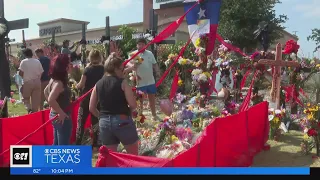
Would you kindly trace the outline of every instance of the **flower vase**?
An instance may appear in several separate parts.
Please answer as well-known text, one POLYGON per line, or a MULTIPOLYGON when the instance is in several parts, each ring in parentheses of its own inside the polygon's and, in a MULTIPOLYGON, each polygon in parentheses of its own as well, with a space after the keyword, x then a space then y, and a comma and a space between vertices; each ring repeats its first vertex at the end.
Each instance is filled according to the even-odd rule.
POLYGON ((277 134, 278 128, 270 127, 269 132, 269 140, 273 140, 277 141, 279 137, 278 132, 277 134))

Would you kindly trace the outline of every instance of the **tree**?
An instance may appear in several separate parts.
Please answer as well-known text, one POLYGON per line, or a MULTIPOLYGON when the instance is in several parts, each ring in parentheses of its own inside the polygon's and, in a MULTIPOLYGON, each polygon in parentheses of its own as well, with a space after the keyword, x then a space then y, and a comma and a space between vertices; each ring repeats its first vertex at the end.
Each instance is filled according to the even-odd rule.
MULTIPOLYGON (((319 74, 314 74, 310 75, 313 76, 307 81, 306 85, 304 89, 312 95, 315 95, 315 101, 316 103, 320 103, 320 78, 319 74)), ((313 97, 312 99, 314 99, 313 97)))
POLYGON ((316 47, 314 51, 315 53, 319 48, 320 50, 320 29, 316 28, 314 29, 312 29, 312 34, 306 38, 308 39, 306 40, 311 41, 309 40, 315 41, 316 45, 316 47))
POLYGON ((135 32, 136 34, 136 30, 131 27, 124 25, 119 28, 118 33, 120 33, 122 35, 123 39, 119 41, 118 46, 121 50, 123 54, 122 55, 126 58, 128 57, 128 53, 136 48, 136 40, 132 38, 132 36, 135 32))
POLYGON ((280 38, 282 35, 281 31, 285 28, 281 25, 288 20, 287 16, 283 15, 277 16, 274 9, 275 5, 281 3, 279 0, 241 0, 243 1, 235 0, 223 0, 221 10, 219 25, 218 29, 220 34, 225 38, 231 41, 235 45, 242 49, 243 48, 251 49, 257 47, 259 40, 254 38, 254 32, 257 28, 260 22, 264 21, 268 23, 269 27, 269 33, 270 43, 272 43, 276 40, 280 38))

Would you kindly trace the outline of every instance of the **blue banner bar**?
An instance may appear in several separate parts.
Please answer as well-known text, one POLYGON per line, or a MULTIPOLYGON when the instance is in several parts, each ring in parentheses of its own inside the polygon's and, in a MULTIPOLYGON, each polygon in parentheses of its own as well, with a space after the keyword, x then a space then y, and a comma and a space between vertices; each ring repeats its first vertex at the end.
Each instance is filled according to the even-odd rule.
POLYGON ((97 175, 310 175, 310 168, 290 168, 286 167, 282 168, 274 168, 276 167, 268 168, 259 168, 255 167, 241 168, 91 168, 93 167, 85 168, 50 168, 11 168, 11 175, 30 175, 34 174, 43 175, 90 175, 88 174, 97 175))

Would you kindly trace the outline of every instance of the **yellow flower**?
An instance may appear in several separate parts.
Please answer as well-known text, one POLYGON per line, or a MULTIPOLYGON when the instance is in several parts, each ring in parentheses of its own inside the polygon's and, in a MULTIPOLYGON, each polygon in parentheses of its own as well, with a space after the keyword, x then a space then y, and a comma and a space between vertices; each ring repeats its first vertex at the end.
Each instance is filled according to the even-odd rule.
POLYGON ((317 64, 316 67, 320 68, 320 64, 317 64))
POLYGON ((171 138, 171 142, 175 142, 179 140, 175 135, 172 135, 171 138))
POLYGON ((309 103, 307 103, 307 107, 310 107, 312 105, 309 103))
POLYGON ((138 63, 140 63, 140 64, 145 60, 143 58, 139 57, 138 59, 138 63))
POLYGON ((276 124, 280 122, 280 119, 277 117, 276 116, 273 120, 275 124, 276 122, 276 124))
POLYGON ((306 133, 303 137, 304 140, 308 140, 309 138, 309 137, 306 133))
POLYGON ((211 76, 212 75, 208 72, 207 72, 202 73, 208 77, 206 78, 210 78, 211 76))
POLYGON ((168 59, 172 59, 178 55, 175 54, 169 54, 168 59))
POLYGON ((181 65, 183 65, 187 64, 187 59, 183 58, 180 62, 181 65))
POLYGON ((198 38, 195 43, 196 48, 197 47, 200 47, 201 41, 201 40, 202 39, 198 38))
POLYGON ((183 81, 180 79, 178 82, 178 86, 182 86, 183 85, 183 81))
POLYGON ((307 115, 307 119, 309 120, 313 120, 314 118, 313 113, 311 113, 307 115))

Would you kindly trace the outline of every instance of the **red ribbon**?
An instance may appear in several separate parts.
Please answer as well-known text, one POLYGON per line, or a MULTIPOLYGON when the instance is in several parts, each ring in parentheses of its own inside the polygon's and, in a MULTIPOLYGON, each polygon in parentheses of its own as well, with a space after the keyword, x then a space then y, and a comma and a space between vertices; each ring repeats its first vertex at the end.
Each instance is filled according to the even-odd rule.
POLYGON ((245 74, 243 77, 243 78, 240 85, 240 92, 244 86, 246 82, 247 77, 248 77, 251 72, 250 68, 245 74))
POLYGON ((240 50, 240 48, 233 46, 233 45, 226 42, 224 40, 219 34, 216 34, 216 39, 222 44, 229 49, 240 54, 245 57, 249 57, 249 56, 245 54, 245 53, 240 50))
POLYGON ((179 73, 179 72, 176 68, 176 72, 174 77, 172 83, 170 94, 169 99, 172 101, 174 98, 178 89, 179 73))
POLYGON ((259 71, 255 71, 254 75, 251 82, 249 89, 245 98, 239 109, 239 113, 247 110, 249 107, 250 102, 252 94, 253 84, 254 86, 254 81, 257 76, 259 71))
POLYGON ((283 87, 283 88, 285 91, 285 101, 288 102, 291 100, 295 100, 293 101, 296 102, 301 106, 303 106, 303 104, 299 98, 298 99, 299 95, 299 93, 296 89, 296 86, 294 85, 290 85, 286 87, 283 87))
POLYGON ((214 91, 217 95, 218 93, 215 87, 216 79, 216 75, 218 72, 218 70, 213 70, 212 72, 212 76, 209 86, 210 87, 208 92, 207 95, 207 96, 211 96, 211 95, 214 91))
POLYGON ((143 48, 137 52, 127 60, 123 63, 124 68, 132 59, 133 59, 141 53, 145 51, 151 44, 159 43, 165 39, 169 37, 176 31, 183 21, 188 13, 195 7, 199 4, 197 3, 195 3, 189 10, 185 12, 186 13, 177 20, 173 22, 168 26, 160 33, 151 41, 143 48))

